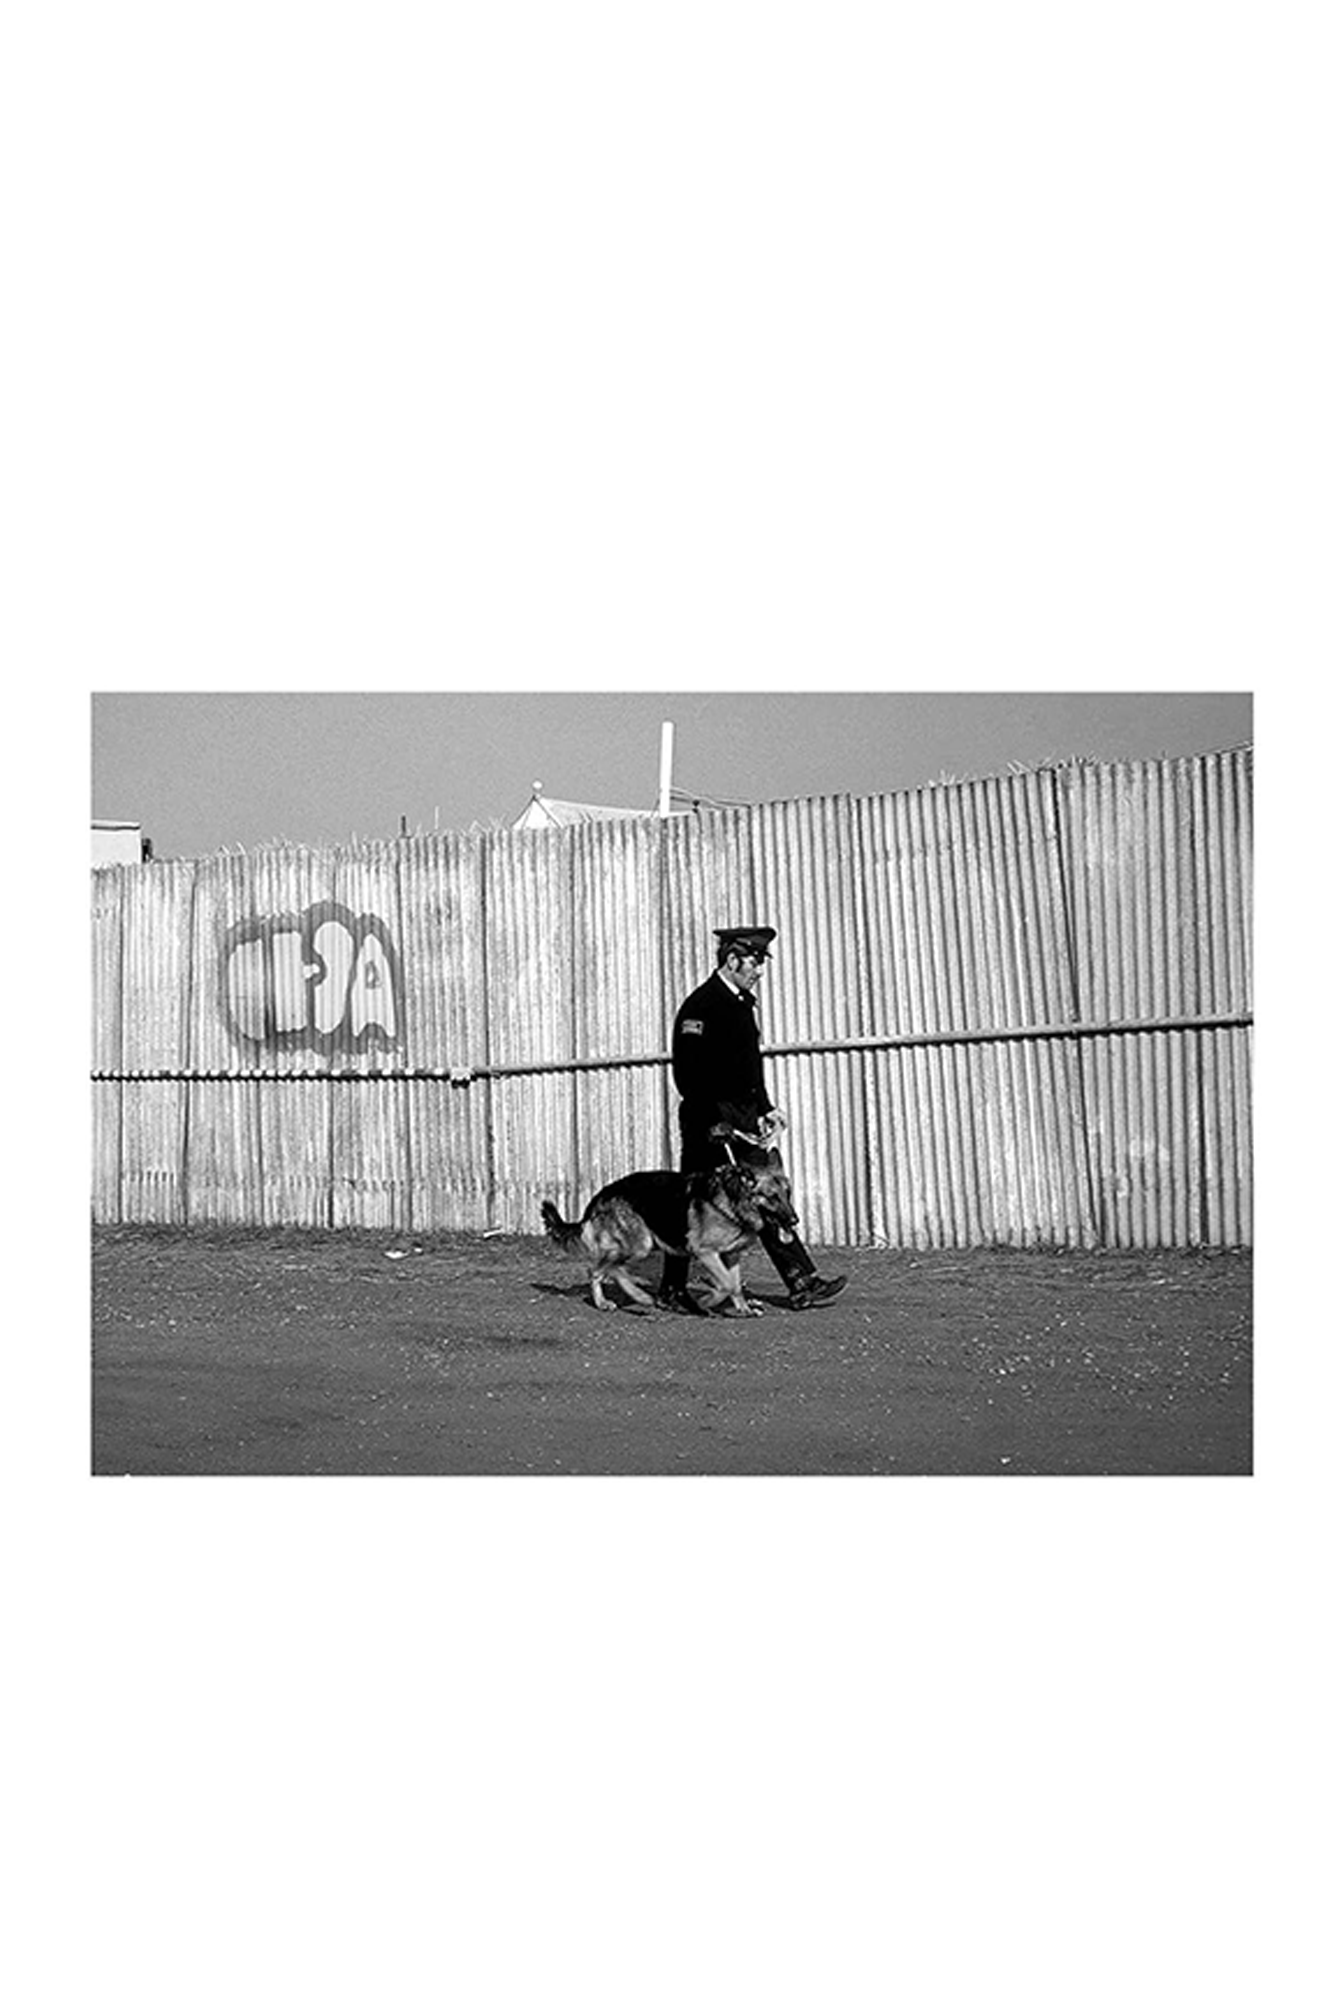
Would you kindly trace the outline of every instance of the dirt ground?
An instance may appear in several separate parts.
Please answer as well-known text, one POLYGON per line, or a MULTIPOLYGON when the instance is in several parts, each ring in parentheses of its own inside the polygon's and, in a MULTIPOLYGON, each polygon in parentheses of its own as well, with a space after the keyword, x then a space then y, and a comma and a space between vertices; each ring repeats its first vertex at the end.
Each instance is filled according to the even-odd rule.
POLYGON ((1248 1254, 826 1251, 820 1268, 848 1273, 849 1288, 831 1308, 794 1313, 762 1253, 751 1253, 746 1280, 767 1311, 751 1320, 592 1310, 581 1266, 539 1239, 403 1238, 355 1233, 193 1231, 96 1229, 93 1244, 93 1472, 103 1475, 489 1475, 1248 1474, 1252 1468, 1251 1260, 1248 1254))

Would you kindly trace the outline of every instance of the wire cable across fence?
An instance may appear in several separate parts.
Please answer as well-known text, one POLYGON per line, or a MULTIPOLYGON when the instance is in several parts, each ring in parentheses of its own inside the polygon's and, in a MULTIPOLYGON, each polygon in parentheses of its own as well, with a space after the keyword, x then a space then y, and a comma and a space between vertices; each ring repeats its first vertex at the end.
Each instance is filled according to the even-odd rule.
MULTIPOLYGON (((670 1054, 654 1053, 439 1068, 423 1067, 355 1071, 191 1070, 93 1070, 93 1082, 153 1082, 360 1083, 406 1081, 441 1081, 459 1088, 489 1078, 583 1073, 670 1066, 670 1054)), ((1245 1028, 1253 1025, 1252 1013, 1162 1017, 1148 1020, 1050 1023, 905 1035, 860 1037, 765 1046, 764 1054, 770 1057, 1005 1043, 1029 1040, 1078 1039, 1106 1036, 1245 1028)))

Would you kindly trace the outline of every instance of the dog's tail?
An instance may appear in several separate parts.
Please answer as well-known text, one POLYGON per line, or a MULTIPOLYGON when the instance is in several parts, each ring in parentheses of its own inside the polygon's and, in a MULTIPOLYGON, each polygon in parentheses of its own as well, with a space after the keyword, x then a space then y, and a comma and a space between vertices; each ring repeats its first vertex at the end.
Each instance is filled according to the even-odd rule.
POLYGON ((578 1247, 581 1241, 581 1223, 564 1221, 552 1201, 546 1200, 541 1203, 541 1214, 545 1233, 550 1240, 561 1248, 571 1250, 578 1247))

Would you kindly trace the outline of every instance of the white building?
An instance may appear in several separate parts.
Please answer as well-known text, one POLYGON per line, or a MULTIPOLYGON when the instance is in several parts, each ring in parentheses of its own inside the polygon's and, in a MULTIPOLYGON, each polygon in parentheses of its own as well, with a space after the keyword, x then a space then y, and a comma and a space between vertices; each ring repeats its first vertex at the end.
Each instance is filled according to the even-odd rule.
POLYGON ((541 782, 534 781, 531 799, 512 824, 515 830, 543 830, 597 820, 609 820, 630 817, 664 817, 696 812, 703 808, 722 808, 739 805, 742 801, 710 799, 684 792, 672 784, 674 725, 669 721, 662 724, 658 800, 655 808, 597 805, 546 798, 541 782))
POLYGON ((650 809, 576 803, 545 797, 541 782, 534 782, 531 797, 524 809, 512 823, 515 830, 540 830, 577 824, 592 820, 607 820, 628 817, 655 817, 655 813, 650 809))
POLYGON ((126 863, 137 864, 151 858, 151 842, 144 839, 141 823, 94 819, 92 823, 92 855, 91 864, 93 868, 126 863))

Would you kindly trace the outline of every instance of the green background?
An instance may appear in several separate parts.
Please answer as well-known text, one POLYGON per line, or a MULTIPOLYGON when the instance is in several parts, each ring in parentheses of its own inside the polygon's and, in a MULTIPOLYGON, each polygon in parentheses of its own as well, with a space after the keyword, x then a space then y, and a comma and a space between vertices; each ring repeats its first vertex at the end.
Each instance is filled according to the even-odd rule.
MULTIPOLYGON (((1306 642, 1319 474, 1316 10, 1294 6, 554 4, 191 7, 124 3, 31 13, 15 35, 12 80, 51 108, 17 195, 50 313, 39 400, 63 642, 1166 642, 1306 642)), ((41 1944, 52 1991, 692 1994, 1285 1993, 1303 1984, 1296 1927, 1314 1892, 1300 1842, 1313 1644, 1285 1529, 1256 1526, 214 1526, 66 1526, 26 1644, 45 1763, 32 1807, 65 1909, 41 1944)))

